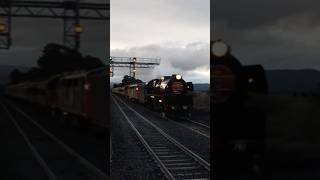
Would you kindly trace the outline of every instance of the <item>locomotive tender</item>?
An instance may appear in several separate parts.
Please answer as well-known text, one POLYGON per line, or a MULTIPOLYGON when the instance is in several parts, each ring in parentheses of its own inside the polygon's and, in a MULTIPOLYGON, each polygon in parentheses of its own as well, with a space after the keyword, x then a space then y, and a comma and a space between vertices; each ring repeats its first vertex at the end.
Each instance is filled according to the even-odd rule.
POLYGON ((116 87, 112 89, 113 93, 121 95, 129 100, 144 104, 154 110, 161 113, 164 116, 189 117, 193 106, 193 101, 191 91, 193 91, 193 84, 190 82, 185 82, 180 74, 174 74, 171 76, 164 76, 158 79, 153 79, 146 83, 133 84, 120 87, 116 87))
POLYGON ((81 124, 90 124, 105 129, 109 129, 109 116, 108 112, 109 102, 108 100, 109 96, 107 91, 108 77, 107 72, 105 67, 104 67, 86 71, 81 71, 71 72, 55 75, 40 81, 28 81, 10 85, 7 86, 5 92, 6 96, 22 100, 33 103, 50 110, 54 116, 67 121, 70 121, 76 125, 81 124))

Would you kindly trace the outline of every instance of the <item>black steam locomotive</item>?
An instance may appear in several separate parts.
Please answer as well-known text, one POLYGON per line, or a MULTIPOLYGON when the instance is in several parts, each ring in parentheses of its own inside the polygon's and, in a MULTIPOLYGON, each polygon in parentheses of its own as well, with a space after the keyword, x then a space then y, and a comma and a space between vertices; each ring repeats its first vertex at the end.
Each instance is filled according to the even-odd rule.
POLYGON ((188 116, 193 105, 193 100, 191 94, 188 92, 193 90, 193 84, 190 82, 185 82, 179 74, 175 75, 162 77, 159 79, 154 79, 148 82, 146 86, 146 94, 145 96, 146 100, 146 104, 153 106, 157 110, 163 112, 168 116, 172 116, 175 115, 181 117, 188 116))
POLYGON ((225 173, 230 174, 242 172, 246 170, 253 172, 261 172, 262 168, 262 162, 265 146, 265 119, 263 109, 252 105, 250 107, 250 100, 257 96, 265 96, 268 91, 266 78, 264 68, 260 65, 243 66, 237 58, 232 55, 230 47, 220 40, 211 43, 211 90, 212 94, 211 105, 213 129, 213 143, 214 159, 214 172, 219 173, 225 173))
POLYGON ((144 104, 154 110, 154 111, 161 112, 163 116, 167 116, 185 117, 189 116, 193 106, 193 101, 192 94, 189 92, 193 91, 193 84, 190 82, 185 82, 180 74, 174 74, 171 76, 164 76, 158 79, 151 80, 147 83, 132 84, 120 87, 116 87, 112 89, 113 92, 121 95, 132 101, 138 102, 144 104))

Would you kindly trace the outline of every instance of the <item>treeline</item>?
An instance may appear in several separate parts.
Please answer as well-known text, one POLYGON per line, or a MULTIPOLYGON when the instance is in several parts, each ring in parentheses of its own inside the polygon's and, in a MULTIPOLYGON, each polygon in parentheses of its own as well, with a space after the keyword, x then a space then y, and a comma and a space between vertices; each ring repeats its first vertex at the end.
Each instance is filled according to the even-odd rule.
POLYGON ((115 84, 112 86, 116 87, 120 87, 132 84, 136 84, 144 82, 139 79, 137 79, 131 76, 125 75, 122 80, 122 82, 118 84, 115 84))
POLYGON ((59 44, 49 43, 44 48, 42 54, 37 61, 37 67, 33 67, 27 72, 23 72, 17 69, 13 70, 10 74, 10 83, 16 83, 29 80, 30 81, 34 81, 44 79, 55 74, 72 71, 79 70, 87 70, 105 66, 105 64, 98 58, 90 56, 84 56, 80 53, 72 49, 59 44))

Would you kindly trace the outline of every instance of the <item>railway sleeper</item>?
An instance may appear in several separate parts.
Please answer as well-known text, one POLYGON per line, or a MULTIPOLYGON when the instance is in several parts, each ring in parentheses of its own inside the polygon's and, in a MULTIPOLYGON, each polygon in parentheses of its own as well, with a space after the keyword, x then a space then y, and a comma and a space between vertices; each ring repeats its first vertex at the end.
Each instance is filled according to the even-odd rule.
POLYGON ((187 171, 192 170, 200 169, 199 168, 199 166, 195 165, 197 166, 193 166, 181 167, 169 167, 167 168, 171 171, 180 171, 178 170, 182 171, 189 170, 187 171))
POLYGON ((175 158, 186 158, 186 156, 184 155, 158 155, 158 156, 161 160, 164 159, 169 159, 172 158, 170 159, 175 158))
POLYGON ((200 173, 205 175, 208 176, 210 175, 210 172, 203 168, 204 167, 199 166, 196 166, 192 167, 176 167, 168 168, 171 173, 174 174, 180 174, 182 175, 188 173, 191 175, 196 173, 200 173))
POLYGON ((184 180, 209 180, 208 176, 206 175, 191 175, 187 176, 180 176, 183 177, 184 180))
POLYGON ((149 146, 153 149, 160 149, 158 150, 163 149, 170 149, 166 146, 149 146))
POLYGON ((156 142, 148 140, 146 140, 149 144, 151 147, 157 146, 155 147, 169 147, 164 145, 167 143, 163 142, 156 142))
POLYGON ((140 134, 142 134, 147 137, 159 137, 159 133, 155 132, 142 131, 144 132, 140 134))
POLYGON ((159 155, 179 155, 182 153, 180 152, 174 152, 170 151, 172 152, 168 151, 161 151, 163 152, 159 151, 161 152, 157 151, 156 150, 156 154, 159 155))
POLYGON ((166 163, 167 164, 179 162, 187 162, 192 161, 192 162, 195 160, 188 158, 184 159, 173 159, 163 160, 165 164, 166 163))
POLYGON ((163 149, 152 149, 157 153, 161 153, 170 152, 171 150, 167 148, 163 149))
POLYGON ((196 162, 186 162, 184 163, 169 163, 171 164, 165 163, 167 167, 193 167, 199 164, 195 163, 196 162))
POLYGON ((146 138, 145 136, 145 139, 150 140, 154 142, 160 143, 158 142, 163 143, 167 142, 162 139, 164 138, 154 137, 148 137, 146 138))
POLYGON ((197 178, 202 177, 207 177, 208 175, 208 173, 202 172, 195 172, 191 173, 182 173, 181 174, 179 173, 174 175, 176 176, 184 177, 191 178, 199 177, 197 178))

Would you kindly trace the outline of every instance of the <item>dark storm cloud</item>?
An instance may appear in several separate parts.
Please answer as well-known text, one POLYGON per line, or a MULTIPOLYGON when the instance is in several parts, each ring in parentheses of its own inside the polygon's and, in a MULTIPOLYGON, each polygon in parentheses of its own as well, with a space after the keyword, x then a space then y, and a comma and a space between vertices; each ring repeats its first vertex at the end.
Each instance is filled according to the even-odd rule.
POLYGON ((320 17, 320 13, 317 8, 320 4, 320 2, 311 0, 303 1, 293 0, 295 1, 278 1, 274 0, 268 1, 262 1, 246 0, 242 1, 220 0, 216 0, 214 5, 214 16, 211 23, 213 23, 211 34, 213 39, 223 39, 231 45, 233 53, 245 64, 263 64, 267 69, 292 68, 315 68, 320 69, 319 59, 320 55, 318 48, 320 45, 320 40, 318 36, 320 32, 320 25, 318 20, 320 17))
POLYGON ((308 25, 312 25, 315 23, 319 23, 318 20, 320 16, 320 11, 317 10, 320 5, 320 1, 314 0, 271 0, 267 1, 251 0, 215 0, 212 8, 213 12, 213 17, 214 23, 219 22, 225 23, 230 27, 237 29, 249 29, 254 27, 263 26, 267 26, 272 24, 278 20, 289 17, 293 17, 303 15, 308 15, 308 25))

